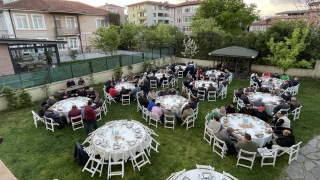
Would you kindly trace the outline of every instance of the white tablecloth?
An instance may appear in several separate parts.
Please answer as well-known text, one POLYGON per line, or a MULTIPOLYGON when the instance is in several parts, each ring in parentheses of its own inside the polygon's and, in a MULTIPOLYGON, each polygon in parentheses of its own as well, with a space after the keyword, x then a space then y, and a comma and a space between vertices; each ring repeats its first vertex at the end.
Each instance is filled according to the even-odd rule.
POLYGON ((176 68, 174 69, 178 70, 179 68, 179 66, 183 69, 183 72, 185 70, 187 66, 181 65, 178 65, 174 67, 176 68))
POLYGON ((165 108, 170 107, 171 107, 173 112, 174 112, 178 115, 181 115, 182 113, 182 111, 185 105, 188 104, 188 100, 185 98, 181 96, 177 95, 165 95, 167 96, 162 96, 156 99, 156 103, 160 102, 159 103, 161 104, 161 108, 163 112, 165 108))
MULTIPOLYGON (((146 144, 142 143, 147 137, 145 129, 138 123, 132 121, 122 120, 118 121, 111 121, 106 124, 98 129, 93 138, 93 144, 95 147, 95 151, 101 155, 105 152, 105 158, 108 158, 110 152, 116 150, 120 150, 124 151, 125 161, 130 157, 129 149, 133 153, 137 152, 141 148, 137 146, 140 144, 144 149, 146 144), (120 149, 114 149, 115 144, 119 144, 120 149), (136 136, 140 134, 142 136, 139 138, 136 136), (134 142, 133 145, 129 143, 134 142), (115 134, 118 132, 118 135, 115 134)), ((115 156, 111 158, 115 161, 118 161, 122 156, 115 156)))
POLYGON ((282 98, 278 96, 271 96, 273 95, 266 93, 262 93, 258 92, 256 93, 252 93, 249 95, 249 99, 252 104, 255 100, 256 100, 261 97, 263 98, 262 101, 263 103, 264 101, 265 105, 264 107, 266 112, 270 115, 272 115, 273 110, 275 106, 279 104, 279 100, 283 99, 282 98))
POLYGON ((283 80, 275 78, 266 78, 262 77, 260 78, 262 85, 265 85, 269 88, 273 89, 277 87, 280 88, 280 87, 283 82, 283 80), (273 86, 269 86, 268 83, 270 79, 274 80, 272 82, 273 86))
POLYGON ((123 85, 125 88, 126 89, 134 89, 135 87, 136 86, 132 83, 124 82, 120 83, 117 83, 115 86, 115 90, 119 92, 121 91, 123 85))
POLYGON ((57 102, 55 108, 53 108, 53 111, 55 111, 66 117, 68 123, 70 123, 70 119, 68 117, 68 112, 71 110, 72 106, 72 105, 76 105, 78 108, 79 109, 84 109, 82 108, 86 105, 86 101, 90 100, 89 98, 85 97, 74 97, 67 99, 57 102))
MULTIPOLYGON (((205 88, 208 89, 209 85, 212 84, 213 84, 214 87, 218 88, 218 84, 212 81, 206 81, 198 80, 193 82, 195 82, 195 88, 203 87, 202 86, 202 84, 205 84, 205 88)), ((190 85, 192 84, 191 82, 190 85)))
POLYGON ((203 173, 210 173, 212 177, 212 180, 221 180, 226 179, 224 180, 229 180, 231 179, 218 172, 214 171, 205 170, 199 169, 201 170, 195 169, 194 169, 185 172, 176 178, 176 180, 189 180, 186 178, 189 178, 191 180, 204 180, 203 175, 203 173))
MULTIPOLYGON (((162 75, 165 74, 165 77, 169 78, 167 77, 169 77, 166 73, 155 73, 156 78, 157 77, 159 83, 160 79, 164 76, 162 75)), ((151 76, 153 76, 153 74, 148 75, 151 76)))
MULTIPOLYGON (((272 139, 272 134, 270 134, 266 133, 267 130, 271 130, 271 127, 266 123, 258 118, 252 116, 248 116, 243 114, 237 114, 230 114, 221 118, 220 121, 226 128, 231 127, 235 129, 239 129, 240 132, 245 132, 251 135, 252 141, 256 143, 261 147, 263 146, 272 139), (252 125, 253 127, 252 128, 246 127, 248 128, 242 127, 240 127, 244 125, 252 125), (263 137, 257 137, 256 134, 263 134, 263 137)), ((239 133, 235 133, 235 135, 239 137, 244 137, 239 133)))
POLYGON ((218 70, 214 70, 214 72, 210 71, 206 71, 206 75, 209 75, 213 73, 216 75, 214 76, 218 76, 222 73, 224 72, 218 70))

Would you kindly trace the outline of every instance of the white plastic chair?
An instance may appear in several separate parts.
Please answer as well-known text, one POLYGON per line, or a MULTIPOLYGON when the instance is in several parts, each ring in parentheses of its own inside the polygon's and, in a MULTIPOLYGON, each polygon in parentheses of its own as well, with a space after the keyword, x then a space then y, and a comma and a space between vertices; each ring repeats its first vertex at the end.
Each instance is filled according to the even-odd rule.
POLYGON ((176 79, 175 78, 171 78, 173 79, 169 82, 169 85, 171 85, 171 87, 174 87, 176 83, 176 79))
POLYGON ((135 97, 137 97, 133 100, 138 100, 138 99, 140 95, 143 91, 138 91, 140 92, 136 92, 135 97))
POLYGON ((187 130, 192 127, 194 127, 195 122, 196 118, 195 119, 196 114, 195 114, 188 116, 183 122, 181 125, 182 126, 186 124, 186 130, 187 130), (190 127, 189 124, 192 124, 190 127))
POLYGON ((178 78, 183 78, 183 71, 178 71, 178 78))
POLYGON ((287 108, 289 109, 280 109, 277 113, 273 115, 273 117, 277 117, 278 114, 282 113, 286 116, 288 116, 288 111, 291 109, 287 108))
POLYGON ((208 91, 207 97, 208 101, 216 101, 216 91, 208 91))
POLYGON ((246 106, 243 101, 243 99, 242 101, 239 97, 238 99, 237 104, 237 109, 240 110, 242 108, 246 106))
POLYGON ((226 81, 230 82, 228 83, 230 84, 232 82, 233 78, 233 73, 230 72, 230 75, 226 81))
POLYGON ((302 106, 301 106, 297 108, 292 111, 291 114, 293 114, 294 118, 293 119, 294 122, 296 119, 299 119, 302 106))
POLYGON ((135 171, 135 167, 137 167, 140 172, 140 168, 148 163, 151 164, 151 163, 148 158, 145 152, 144 153, 144 149, 140 146, 142 145, 140 143, 137 147, 137 149, 138 153, 134 152, 133 152, 130 150, 129 149, 130 155, 130 160, 131 160, 134 171, 135 171))
POLYGON ((214 171, 214 168, 209 165, 200 165, 196 164, 197 169, 199 170, 203 170, 214 171))
POLYGON ((292 146, 278 155, 279 156, 280 156, 286 153, 289 154, 289 158, 288 163, 289 165, 292 161, 297 159, 300 147, 300 146, 302 142, 301 141, 297 144, 292 146))
POLYGON ((81 128, 84 128, 83 119, 82 120, 82 115, 78 115, 80 116, 71 117, 70 120, 72 124, 73 129, 74 131, 81 128), (79 119, 81 119, 75 122, 73 121, 76 120, 79 119))
POLYGON ((143 111, 142 107, 139 102, 138 100, 137 102, 137 112, 141 111, 139 110, 143 111))
POLYGON ((103 110, 105 117, 108 111, 106 103, 106 101, 104 101, 104 102, 100 108, 101 108, 101 110, 102 112, 103 110))
POLYGON ((37 121, 41 121, 41 122, 45 123, 45 119, 40 117, 39 115, 32 110, 31 110, 33 117, 35 126, 37 129, 37 121))
POLYGON ((228 84, 227 86, 223 88, 221 92, 217 95, 217 98, 221 96, 222 100, 225 98, 226 98, 227 94, 227 90, 228 84))
POLYGON ((206 140, 209 144, 210 146, 213 138, 214 138, 214 134, 212 130, 212 129, 209 128, 207 124, 208 123, 205 123, 204 134, 204 140, 206 140), (210 136, 209 137, 209 139, 206 138, 206 135, 210 136))
POLYGON ((46 130, 52 130, 50 131, 54 132, 54 128, 55 124, 57 126, 59 126, 59 124, 54 122, 54 120, 53 119, 44 117, 45 120, 46 130))
POLYGON ((163 88, 169 88, 168 80, 163 80, 161 86, 163 88))
POLYGON ((294 95, 298 94, 300 84, 297 85, 293 87, 294 89, 294 95))
POLYGON ((206 94, 205 90, 198 90, 197 95, 197 96, 199 99, 200 100, 204 100, 205 98, 205 94, 206 94))
POLYGON ((93 154, 95 153, 94 146, 92 145, 87 146, 89 147, 84 147, 83 150, 87 153, 89 157, 93 154))
POLYGON ((111 104, 112 100, 115 104, 116 102, 112 96, 108 93, 106 93, 105 98, 108 103, 111 104))
POLYGON ((130 94, 122 94, 122 105, 130 105, 130 94))
POLYGON ((239 180, 230 174, 224 171, 223 170, 223 175, 231 180, 239 180))
POLYGON ((185 168, 184 170, 173 173, 165 180, 176 180, 178 176, 179 177, 181 174, 185 173, 185 168))
POLYGON ((261 163, 261 168, 264 165, 271 165, 275 166, 276 159, 277 157, 278 149, 272 149, 262 148, 258 148, 258 151, 262 158, 261 163), (273 162, 271 163, 266 163, 265 164, 264 159, 268 159, 266 158, 273 159, 273 162))
POLYGON ((147 108, 146 108, 142 106, 141 105, 142 109, 142 117, 145 121, 146 120, 147 123, 150 116, 150 113, 147 108))
POLYGON ((215 81, 215 77, 210 77, 210 81, 214 82, 215 81))
POLYGON ((217 153, 222 159, 225 157, 225 154, 227 151, 228 150, 225 142, 221 140, 214 135, 213 140, 214 138, 213 145, 213 152, 217 153), (216 146, 218 149, 217 151, 215 148, 216 146))
POLYGON ((159 143, 154 139, 150 136, 149 136, 147 141, 144 141, 144 144, 146 149, 149 156, 152 156, 150 155, 151 149, 158 153, 159 153, 158 148, 158 146, 161 144, 159 143))
POLYGON ((237 165, 242 166, 248 168, 251 170, 252 170, 252 165, 253 167, 254 162, 257 152, 252 152, 246 151, 242 149, 241 148, 238 154, 238 158, 236 166, 239 166, 237 165), (251 163, 251 165, 250 166, 243 164, 240 163, 241 158, 242 159, 248 161, 252 162, 251 163), (243 156, 242 154, 244 153, 250 156, 251 154, 251 157, 243 156))
POLYGON ((157 114, 150 113, 149 120, 149 125, 152 125, 156 127, 157 129, 158 122, 161 123, 160 118, 157 114))
POLYGON ((234 92, 233 96, 234 94, 233 99, 233 103, 236 103, 238 99, 235 94, 235 92, 238 90, 234 90, 234 92))
POLYGON ((92 139, 94 134, 92 132, 85 140, 83 143, 80 144, 85 145, 87 143, 89 143, 91 146, 92 142, 92 139))
POLYGON ((174 130, 175 122, 175 116, 173 115, 168 115, 164 114, 164 128, 170 128, 174 130), (167 126, 167 124, 172 124, 172 126, 167 126), (170 119, 172 120, 168 120, 168 118, 170 119))
POLYGON ((96 159, 96 154, 92 153, 89 158, 86 164, 82 170, 83 173, 85 170, 93 174, 90 176, 93 177, 96 172, 99 172, 100 174, 99 176, 100 178, 103 170, 103 166, 106 164, 108 164, 109 163, 105 162, 104 154, 100 156, 99 154, 97 158, 96 159), (100 170, 99 168, 100 166, 100 170))
POLYGON ((158 85, 157 84, 157 80, 150 80, 150 88, 156 89, 158 85))
POLYGON ((103 120, 102 119, 101 112, 101 108, 99 107, 100 108, 96 109, 97 113, 96 116, 97 118, 96 117, 97 121, 103 120))
POLYGON ((123 179, 124 175, 124 152, 120 150, 117 151, 110 151, 109 154, 108 170, 108 174, 107 179, 108 179, 112 176, 114 176, 121 175, 123 179), (112 171, 112 166, 115 165, 121 165, 121 171, 112 171), (112 156, 120 156, 122 157, 118 160, 120 161, 114 161, 112 158, 112 156))

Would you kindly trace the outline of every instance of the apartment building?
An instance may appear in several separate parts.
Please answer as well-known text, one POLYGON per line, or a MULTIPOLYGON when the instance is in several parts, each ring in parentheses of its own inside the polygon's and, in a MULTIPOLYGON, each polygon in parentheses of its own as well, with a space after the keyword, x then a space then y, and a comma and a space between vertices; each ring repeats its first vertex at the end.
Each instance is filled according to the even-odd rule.
POLYGON ((309 10, 294 10, 292 11, 287 11, 276 13, 275 19, 286 20, 306 19, 305 20, 307 19, 309 14, 309 10))
POLYGON ((173 4, 171 4, 167 2, 143 1, 144 2, 142 2, 126 5, 127 9, 128 18, 126 19, 130 22, 134 22, 136 24, 144 24, 149 26, 159 24, 157 23, 162 23, 174 25, 174 11, 173 4))
MULTIPOLYGON (((90 6, 79 2, 62 0, 3 0, 0 4, 0 32, 3 37, 17 38, 38 39, 66 41, 69 43, 67 44, 59 44, 59 52, 61 55, 68 54, 70 50, 77 50, 81 53, 92 51, 94 50, 91 45, 89 39, 95 35, 91 34, 99 27, 108 27, 109 25, 107 18, 107 11, 102 9, 90 6)), ((29 51, 33 51, 33 49, 26 49, 25 54, 29 51)))
POLYGON ((196 12, 200 5, 201 1, 202 0, 187 0, 187 1, 173 6, 174 10, 174 25, 178 27, 179 29, 185 33, 185 35, 190 35, 191 33, 191 29, 190 27, 191 23, 191 19, 192 17, 196 12))
POLYGON ((110 4, 106 3, 105 5, 101 6, 98 7, 102 9, 103 9, 109 12, 115 13, 119 13, 120 17, 120 24, 123 24, 125 21, 126 16, 124 12, 125 12, 125 7, 116 5, 114 4, 110 4))
POLYGON ((251 32, 257 31, 261 31, 266 32, 266 31, 268 28, 268 27, 272 26, 272 24, 277 20, 273 19, 269 19, 271 18, 264 20, 255 22, 250 25, 249 30, 251 32))

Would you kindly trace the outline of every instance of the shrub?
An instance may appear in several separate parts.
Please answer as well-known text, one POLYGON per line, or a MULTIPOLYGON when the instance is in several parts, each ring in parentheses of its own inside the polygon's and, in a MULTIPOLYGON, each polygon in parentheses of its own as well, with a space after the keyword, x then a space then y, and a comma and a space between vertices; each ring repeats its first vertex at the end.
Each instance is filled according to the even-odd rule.
POLYGON ((8 86, 4 86, 1 91, 1 92, 4 96, 6 101, 7 101, 7 106, 9 110, 13 110, 13 109, 17 108, 18 104, 18 97, 17 99, 16 94, 13 89, 14 88, 12 88, 8 86))
POLYGON ((18 97, 19 97, 20 106, 22 107, 26 107, 32 105, 32 101, 31 97, 32 98, 29 92, 28 92, 24 87, 20 89, 20 93, 18 97))

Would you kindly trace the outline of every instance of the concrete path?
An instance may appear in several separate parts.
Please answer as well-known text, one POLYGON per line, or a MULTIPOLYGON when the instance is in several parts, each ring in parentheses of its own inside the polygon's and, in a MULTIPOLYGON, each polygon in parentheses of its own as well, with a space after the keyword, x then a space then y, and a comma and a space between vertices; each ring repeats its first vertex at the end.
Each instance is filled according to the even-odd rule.
POLYGON ((291 163, 286 169, 286 178, 284 179, 293 180, 320 180, 320 135, 315 138, 311 140, 308 144, 303 147, 300 148, 300 151, 297 160, 292 162, 291 163))

